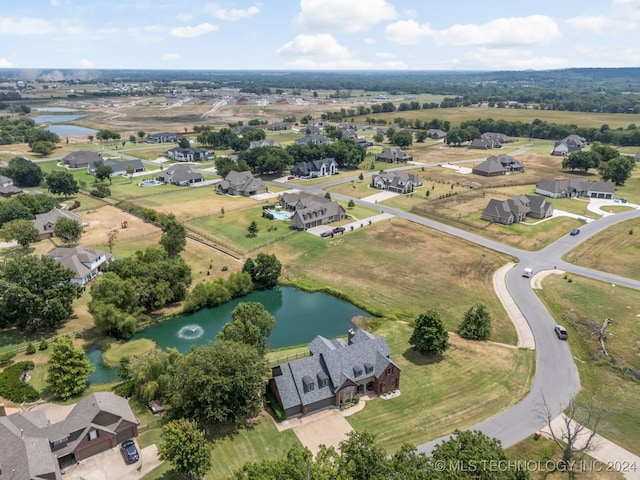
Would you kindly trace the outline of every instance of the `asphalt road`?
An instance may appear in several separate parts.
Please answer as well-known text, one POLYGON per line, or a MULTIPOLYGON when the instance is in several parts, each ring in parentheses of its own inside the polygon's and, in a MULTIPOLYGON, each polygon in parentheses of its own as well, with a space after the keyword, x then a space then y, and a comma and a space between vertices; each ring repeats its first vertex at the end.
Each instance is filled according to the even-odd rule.
MULTIPOLYGON (((530 392, 518 403, 509 409, 470 427, 500 440, 505 448, 520 442, 545 426, 545 419, 542 413, 545 401, 553 418, 560 414, 580 389, 578 372, 567 342, 559 341, 553 330, 556 322, 532 290, 529 279, 521 277, 524 267, 533 267, 534 272, 556 268, 575 274, 618 285, 640 290, 640 282, 615 275, 567 263, 560 258, 577 245, 614 224, 640 216, 640 210, 633 210, 604 217, 581 227, 579 236, 566 235, 538 252, 531 252, 518 249, 445 224, 379 204, 374 204, 332 192, 332 198, 346 201, 352 200, 357 204, 368 207, 447 233, 493 250, 512 256, 519 264, 506 275, 507 289, 531 328, 536 343, 536 373, 530 392)), ((436 445, 450 436, 445 436, 418 446, 419 451, 430 454, 436 445)), ((297 189, 323 194, 321 186, 309 187, 295 185, 297 189)), ((351 180, 347 178, 324 185, 322 187, 351 180)), ((412 166, 397 169, 416 168, 412 166)))

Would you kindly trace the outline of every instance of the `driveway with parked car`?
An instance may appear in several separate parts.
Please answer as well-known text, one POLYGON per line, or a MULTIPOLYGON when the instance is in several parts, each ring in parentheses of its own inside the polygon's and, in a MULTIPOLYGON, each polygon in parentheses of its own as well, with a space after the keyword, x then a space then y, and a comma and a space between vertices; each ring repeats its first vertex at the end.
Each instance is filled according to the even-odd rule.
MULTIPOLYGON (((83 460, 77 464, 67 468, 64 477, 67 480, 137 480, 158 466, 161 462, 157 454, 157 448, 155 444, 142 449, 136 448, 139 454, 139 460, 131 463, 125 463, 125 459, 121 450, 121 445, 83 460)), ((133 440, 135 447, 136 445, 135 440, 133 440)))

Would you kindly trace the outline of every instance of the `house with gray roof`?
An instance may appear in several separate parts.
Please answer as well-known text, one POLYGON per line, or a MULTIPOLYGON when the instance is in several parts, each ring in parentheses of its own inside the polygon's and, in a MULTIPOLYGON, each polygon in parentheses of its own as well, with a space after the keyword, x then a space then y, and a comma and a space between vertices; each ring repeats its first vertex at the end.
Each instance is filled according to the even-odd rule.
POLYGON ((7 415, 4 407, 0 408, 0 480, 63 480, 65 468, 99 453, 117 447, 122 441, 138 436, 138 422, 126 399, 109 392, 95 392, 79 400, 65 418, 60 421, 48 418, 45 410, 36 410, 22 411, 7 415))
POLYGON ((401 194, 411 193, 417 187, 422 185, 422 181, 416 175, 403 172, 388 172, 383 170, 378 174, 372 176, 371 187, 401 194))
POLYGON ((472 173, 477 175, 488 176, 486 177, 503 175, 515 173, 524 173, 524 165, 511 156, 502 153, 501 155, 491 156, 481 163, 472 168, 472 173))
POLYGON ((383 148, 381 152, 375 156, 375 161, 382 161, 390 163, 406 163, 412 160, 412 156, 406 152, 399 148, 387 147, 388 148, 383 148))
POLYGON ((167 132, 161 132, 148 135, 145 141, 147 143, 174 143, 179 141, 183 136, 178 134, 167 132))
POLYGON ((301 230, 306 230, 313 227, 326 224, 344 219, 346 215, 344 208, 337 202, 333 201, 324 197, 303 192, 297 193, 285 193, 279 196, 279 204, 285 209, 293 213, 291 217, 291 226, 296 229, 301 230))
POLYGON ((188 147, 184 148, 176 147, 165 151, 163 155, 167 158, 182 162, 193 162, 213 158, 214 155, 210 152, 206 150, 199 148, 194 148, 188 147))
POLYGON ((587 181, 581 178, 561 179, 546 179, 544 178, 539 180, 536 185, 535 192, 546 197, 557 198, 570 198, 583 197, 601 199, 612 199, 615 193, 615 182, 595 181, 596 182, 587 181))
POLYGON ((47 255, 60 263, 66 268, 74 272, 74 276, 70 282, 77 285, 83 286, 100 273, 102 267, 109 264, 115 258, 112 254, 98 250, 81 246, 71 248, 57 247, 48 252, 47 255))
POLYGON ((543 197, 535 195, 519 195, 510 199, 504 200, 491 199, 482 214, 481 219, 494 223, 498 223, 506 225, 523 221, 528 217, 540 219, 551 217, 554 210, 552 205, 543 197))
POLYGON ((346 343, 342 338, 330 340, 318 335, 309 345, 310 356, 290 362, 272 368, 272 377, 269 381, 269 387, 282 405, 287 418, 300 415, 304 415, 324 409, 343 405, 352 402, 356 396, 367 393, 382 395, 399 389, 401 369, 390 359, 391 352, 384 337, 375 337, 364 329, 349 330, 346 343))
POLYGON ((0 175, 0 196, 9 197, 16 194, 24 192, 22 189, 14 185, 13 179, 5 176, 0 175))
POLYGON ((304 144, 319 145, 332 143, 330 139, 324 136, 320 135, 307 135, 303 137, 296 139, 295 142, 297 144, 304 144))
POLYGON ((234 196, 251 196, 266 193, 268 192, 268 186, 259 178, 254 177, 252 173, 248 171, 230 171, 225 178, 225 179, 217 184, 217 193, 222 194, 226 194, 234 196))
POLYGON ((144 166, 141 159, 125 159, 121 160, 112 158, 106 158, 90 164, 87 167, 87 172, 93 175, 98 167, 98 166, 103 165, 111 167, 112 171, 109 177, 122 176, 127 176, 127 167, 132 166, 134 173, 144 172, 144 166))
POLYGON ((588 144, 585 138, 577 135, 570 135, 559 141, 555 142, 551 155, 558 156, 566 156, 571 154, 580 150, 588 144))
POLYGON ((280 147, 281 145, 279 141, 267 139, 263 139, 261 140, 256 140, 250 141, 249 149, 252 149, 262 147, 280 147))
POLYGON ((41 240, 54 237, 54 230, 56 222, 61 218, 67 218, 75 221, 82 225, 81 217, 73 212, 57 208, 54 208, 45 214, 36 214, 35 218, 32 222, 38 231, 38 240, 41 240))
POLYGON ((204 181, 202 174, 191 169, 191 166, 178 164, 171 166, 157 176, 156 179, 161 182, 171 184, 182 186, 187 186, 204 181))
POLYGON ((102 156, 95 152, 87 151, 79 150, 81 151, 72 152, 65 156, 62 161, 66 165, 70 168, 85 168, 92 164, 99 162, 103 160, 102 156))
POLYGON ((334 158, 325 158, 306 162, 298 162, 291 170, 291 174, 301 178, 315 178, 333 175, 338 173, 338 165, 334 158))
POLYGON ((429 129, 425 132, 427 133, 427 137, 431 139, 435 139, 440 140, 446 138, 447 133, 444 131, 440 129, 429 129))
POLYGON ((273 122, 267 126, 267 129, 271 131, 275 131, 290 130, 291 128, 291 123, 287 122, 273 122))

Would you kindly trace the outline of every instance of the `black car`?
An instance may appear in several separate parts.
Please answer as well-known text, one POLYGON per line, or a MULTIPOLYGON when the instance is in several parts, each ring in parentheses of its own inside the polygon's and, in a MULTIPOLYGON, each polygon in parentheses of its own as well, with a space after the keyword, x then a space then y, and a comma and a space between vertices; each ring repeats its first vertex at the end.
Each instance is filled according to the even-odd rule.
POLYGON ((334 228, 333 231, 334 234, 340 233, 341 234, 345 232, 345 227, 339 226, 334 228))
POLYGON ((125 440, 121 445, 121 451, 124 458, 126 464, 131 464, 137 462, 139 459, 139 453, 135 444, 133 440, 125 440))
POLYGON ((333 236, 333 232, 331 231, 325 231, 321 233, 320 236, 324 238, 328 237, 332 237, 333 236))
POLYGON ((559 339, 562 340, 567 340, 568 336, 568 334, 565 328, 559 325, 554 326, 554 331, 559 339))
POLYGON ((571 236, 575 236, 579 234, 580 232, 580 230, 578 229, 573 229, 570 233, 571 236))

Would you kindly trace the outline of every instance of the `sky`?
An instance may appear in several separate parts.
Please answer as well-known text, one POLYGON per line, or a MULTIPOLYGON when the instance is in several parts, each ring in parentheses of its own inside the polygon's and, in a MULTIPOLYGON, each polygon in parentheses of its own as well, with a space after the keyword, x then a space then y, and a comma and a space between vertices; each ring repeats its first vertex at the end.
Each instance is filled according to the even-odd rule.
POLYGON ((0 68, 264 70, 540 70, 576 67, 640 67, 640 0, 227 0, 0 0, 0 68))

